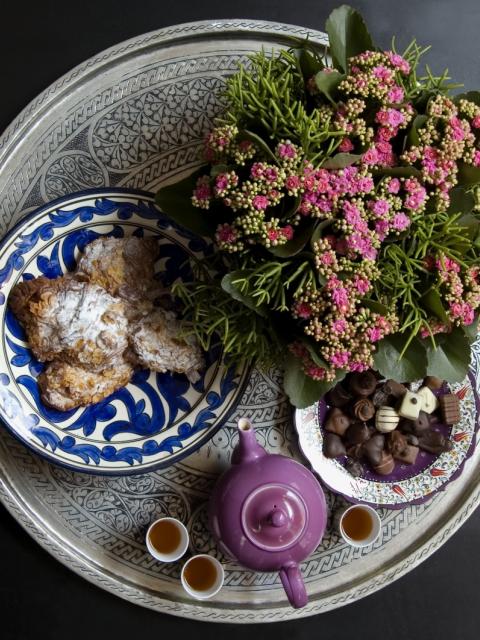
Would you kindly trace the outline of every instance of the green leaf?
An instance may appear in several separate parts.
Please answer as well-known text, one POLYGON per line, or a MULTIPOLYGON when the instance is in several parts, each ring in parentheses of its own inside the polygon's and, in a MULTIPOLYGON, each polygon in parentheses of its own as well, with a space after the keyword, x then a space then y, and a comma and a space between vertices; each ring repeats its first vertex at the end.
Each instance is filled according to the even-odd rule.
POLYGON ((313 404, 317 401, 332 387, 346 375, 346 372, 340 370, 334 381, 329 382, 321 381, 315 381, 303 372, 301 361, 289 352, 285 359, 284 380, 284 389, 289 398, 292 405, 298 408, 305 408, 313 404))
POLYGON ((480 167, 476 167, 463 163, 459 163, 459 169, 457 177, 459 185, 474 185, 480 183, 480 167))
POLYGON ((221 285, 222 289, 234 299, 242 303, 248 308, 253 310, 261 316, 266 317, 267 313, 263 305, 259 306, 256 304, 256 300, 251 296, 242 292, 236 282, 249 276, 252 270, 236 270, 238 271, 233 271, 227 274, 222 278, 221 285))
POLYGON ((324 65, 322 61, 319 57, 315 55, 304 46, 300 51, 299 58, 299 62, 302 73, 305 80, 306 81, 324 68, 324 65))
POLYGON ((427 122, 428 118, 426 115, 417 115, 414 119, 407 137, 407 140, 410 146, 418 146, 420 142, 419 133, 418 135, 418 130, 422 128, 425 123, 427 122))
POLYGON ((295 255, 302 251, 312 234, 315 222, 310 220, 299 227, 294 227, 294 235, 292 239, 281 245, 270 247, 269 252, 278 257, 287 258, 295 255))
POLYGON ((329 46, 334 66, 346 72, 348 69, 348 59, 365 51, 375 49, 373 42, 365 23, 361 15, 351 7, 343 5, 332 11, 326 22, 326 30, 329 37, 329 46))
POLYGON ((434 375, 449 382, 461 382, 468 373, 471 355, 469 340, 463 331, 458 327, 448 334, 440 334, 435 336, 436 349, 429 340, 426 345, 428 358, 427 375, 434 375))
POLYGON ((480 106, 480 92, 478 91, 472 91, 464 93, 458 94, 454 97, 454 101, 457 105, 461 99, 464 99, 472 102, 478 106, 480 106))
POLYGON ((310 245, 313 250, 314 247, 314 243, 318 241, 323 235, 323 230, 333 223, 333 220, 327 219, 317 223, 312 233, 310 241, 310 245))
POLYGON ((326 160, 322 165, 323 168, 330 169, 342 169, 352 165, 360 159, 361 155, 357 154, 343 153, 339 153, 334 156, 326 160))
POLYGON ((478 328, 480 316, 478 313, 474 319, 473 323, 469 325, 464 325, 462 328, 463 331, 470 343, 471 344, 477 340, 478 334, 478 328))
POLYGON ((389 310, 387 306, 377 301, 369 299, 365 299, 362 301, 362 305, 368 308, 372 311, 376 313, 380 314, 384 316, 388 314, 389 310))
POLYGON ((436 289, 430 289, 427 293, 423 295, 420 301, 422 306, 427 310, 432 313, 444 323, 448 323, 448 317, 446 311, 443 306, 442 299, 440 295, 436 289))
POLYGON ((408 336, 404 334, 396 333, 383 339, 378 343, 377 350, 374 355, 374 360, 375 366, 383 376, 405 382, 414 381, 422 378, 426 375, 427 361, 426 351, 424 345, 415 337, 404 351, 408 336))
POLYGON ((239 141, 248 140, 252 142, 268 157, 273 163, 278 164, 278 160, 277 158, 268 144, 265 140, 255 133, 248 130, 243 130, 239 132, 239 141))
POLYGON ((461 187, 456 187, 449 192, 450 204, 448 208, 449 213, 467 212, 471 212, 475 204, 474 198, 472 193, 468 191, 461 187))
POLYGON ((373 170, 372 172, 374 176, 407 177, 413 177, 422 178, 422 172, 414 167, 381 167, 383 168, 373 170))
POLYGON ((216 165, 212 165, 212 166, 210 170, 210 176, 211 178, 215 178, 219 175, 230 171, 235 167, 224 164, 218 164, 216 165))
POLYGON ((329 101, 335 105, 338 92, 338 85, 347 77, 335 70, 331 71, 324 70, 317 73, 315 77, 315 82, 318 90, 327 97, 329 101))
POLYGON ((211 212, 193 206, 191 199, 197 180, 199 177, 208 173, 208 167, 203 166, 182 180, 171 185, 165 186, 158 191, 155 197, 155 201, 163 213, 164 213, 176 223, 196 234, 206 236, 213 236, 217 225, 212 218, 211 212))

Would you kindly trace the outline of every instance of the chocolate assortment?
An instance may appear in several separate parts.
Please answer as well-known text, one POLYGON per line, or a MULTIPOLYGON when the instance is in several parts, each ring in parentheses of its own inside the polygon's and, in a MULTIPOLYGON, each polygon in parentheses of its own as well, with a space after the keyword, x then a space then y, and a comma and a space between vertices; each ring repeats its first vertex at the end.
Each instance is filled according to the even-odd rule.
POLYGON ((459 396, 449 393, 437 396, 444 384, 442 380, 433 376, 426 377, 421 387, 415 392, 406 385, 392 379, 382 380, 373 370, 349 374, 346 379, 329 391, 325 398, 330 407, 325 422, 324 455, 330 459, 347 455, 345 467, 353 477, 363 475, 366 464, 377 474, 386 476, 394 471, 396 463, 414 465, 421 450, 437 455, 452 448, 452 442, 435 428, 439 422, 452 425, 460 420, 459 396))

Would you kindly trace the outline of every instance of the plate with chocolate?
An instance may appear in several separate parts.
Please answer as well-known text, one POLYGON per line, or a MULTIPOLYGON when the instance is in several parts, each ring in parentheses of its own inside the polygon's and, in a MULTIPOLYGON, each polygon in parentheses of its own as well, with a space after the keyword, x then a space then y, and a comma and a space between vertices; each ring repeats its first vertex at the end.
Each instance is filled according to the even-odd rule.
POLYGON ((477 427, 477 399, 470 379, 466 378, 463 383, 450 385, 435 376, 427 376, 424 380, 409 384, 383 378, 374 370, 350 374, 327 393, 321 401, 310 407, 296 411, 296 425, 301 449, 313 468, 329 488, 350 501, 395 508, 425 501, 435 492, 444 488, 452 480, 459 476, 466 460, 473 452, 477 427))

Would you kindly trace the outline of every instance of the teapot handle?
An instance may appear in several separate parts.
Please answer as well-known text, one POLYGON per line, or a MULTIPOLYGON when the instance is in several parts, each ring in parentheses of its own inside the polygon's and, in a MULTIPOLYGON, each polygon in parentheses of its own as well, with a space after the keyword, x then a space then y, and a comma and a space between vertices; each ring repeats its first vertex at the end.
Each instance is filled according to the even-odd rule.
POLYGON ((298 565, 299 564, 293 563, 286 566, 282 567, 279 573, 282 583, 290 603, 294 608, 300 608, 306 605, 308 600, 304 582, 298 565))

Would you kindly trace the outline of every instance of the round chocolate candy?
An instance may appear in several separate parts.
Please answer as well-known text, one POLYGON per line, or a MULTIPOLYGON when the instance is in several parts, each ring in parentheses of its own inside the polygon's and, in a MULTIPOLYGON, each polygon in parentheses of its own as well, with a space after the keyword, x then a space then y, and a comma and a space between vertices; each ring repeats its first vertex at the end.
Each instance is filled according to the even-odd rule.
POLYGON ((330 432, 338 435, 342 437, 350 425, 351 421, 350 417, 343 412, 340 408, 333 408, 329 413, 327 419, 325 423, 325 429, 330 432))
POLYGON ((326 433, 324 440, 324 455, 328 458, 335 458, 346 454, 346 449, 344 444, 341 438, 337 435, 333 433, 326 433))
POLYGON ((388 379, 385 383, 383 387, 384 392, 388 395, 397 398, 397 399, 403 397, 407 391, 407 388, 402 384, 392 379, 388 379))
POLYGON ((385 445, 385 437, 381 434, 378 433, 363 444, 363 452, 365 456, 373 467, 380 462, 385 445))
POLYGON ((387 433, 393 431, 398 425, 400 419, 398 414, 393 407, 386 406, 381 406, 377 411, 375 417, 375 425, 376 429, 382 433, 387 433))
POLYGON ((406 436, 401 433, 397 430, 395 430, 388 434, 387 439, 387 445, 388 449, 393 456, 396 457, 402 454, 406 450, 408 443, 406 436))
POLYGON ((347 389, 339 382, 337 385, 328 391, 325 397, 325 401, 332 407, 343 407, 352 399, 351 395, 347 389))
POLYGON ((349 380, 349 385, 351 390, 354 395, 364 397, 371 395, 375 391, 377 383, 376 377, 372 371, 366 371, 351 374, 349 380))
POLYGON ((345 439, 348 445, 353 445, 360 444, 367 441, 370 437, 370 430, 366 424, 358 422, 351 425, 347 430, 345 434, 345 439))
POLYGON ((355 417, 359 420, 365 422, 371 419, 375 414, 375 407, 373 403, 370 399, 366 398, 360 398, 354 403, 352 411, 355 417))
POLYGON ((383 450, 378 464, 374 465, 374 471, 380 475, 388 475, 393 472, 395 466, 395 462, 391 454, 383 450))

